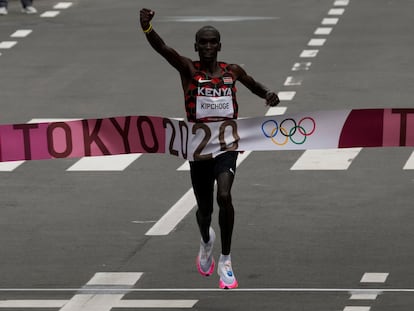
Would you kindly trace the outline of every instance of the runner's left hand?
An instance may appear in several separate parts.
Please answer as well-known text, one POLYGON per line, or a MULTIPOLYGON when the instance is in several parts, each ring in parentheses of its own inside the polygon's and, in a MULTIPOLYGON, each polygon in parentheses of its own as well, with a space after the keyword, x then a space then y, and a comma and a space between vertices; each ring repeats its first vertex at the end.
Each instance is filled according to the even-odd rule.
POLYGON ((269 91, 266 95, 266 105, 272 107, 277 106, 280 102, 278 95, 274 92, 269 91))

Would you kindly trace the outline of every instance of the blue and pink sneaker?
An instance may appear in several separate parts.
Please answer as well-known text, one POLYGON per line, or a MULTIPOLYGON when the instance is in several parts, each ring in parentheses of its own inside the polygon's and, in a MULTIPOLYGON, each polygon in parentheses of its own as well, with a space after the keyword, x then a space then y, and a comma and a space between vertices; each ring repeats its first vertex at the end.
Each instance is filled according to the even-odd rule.
POLYGON ((218 267, 217 272, 220 277, 219 283, 219 287, 223 289, 233 289, 238 287, 238 283, 236 279, 233 271, 231 262, 230 255, 226 256, 221 255, 218 265, 218 267), (225 260, 224 257, 228 257, 225 260))
POLYGON ((209 243, 205 243, 201 238, 199 254, 196 259, 196 263, 198 271, 202 276, 208 276, 212 274, 214 270, 215 264, 215 262, 213 256, 213 247, 215 239, 215 234, 214 230, 210 227, 209 233, 210 237, 209 243))

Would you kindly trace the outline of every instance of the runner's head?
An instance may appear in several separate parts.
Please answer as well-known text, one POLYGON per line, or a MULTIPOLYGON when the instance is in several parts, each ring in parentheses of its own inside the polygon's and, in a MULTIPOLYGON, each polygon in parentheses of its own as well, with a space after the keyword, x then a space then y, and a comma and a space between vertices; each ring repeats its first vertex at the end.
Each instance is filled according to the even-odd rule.
POLYGON ((199 53, 200 60, 205 60, 216 59, 218 53, 221 49, 220 34, 216 28, 212 26, 205 26, 197 31, 195 38, 195 51, 199 53))

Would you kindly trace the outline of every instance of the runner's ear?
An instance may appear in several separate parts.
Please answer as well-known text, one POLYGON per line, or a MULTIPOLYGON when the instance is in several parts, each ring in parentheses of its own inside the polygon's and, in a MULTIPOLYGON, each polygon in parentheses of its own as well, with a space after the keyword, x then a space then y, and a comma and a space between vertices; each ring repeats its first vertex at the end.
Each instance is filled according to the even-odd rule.
POLYGON ((197 43, 194 43, 194 46, 195 52, 198 52, 197 43))
POLYGON ((220 42, 218 47, 218 51, 221 51, 221 42, 220 42))

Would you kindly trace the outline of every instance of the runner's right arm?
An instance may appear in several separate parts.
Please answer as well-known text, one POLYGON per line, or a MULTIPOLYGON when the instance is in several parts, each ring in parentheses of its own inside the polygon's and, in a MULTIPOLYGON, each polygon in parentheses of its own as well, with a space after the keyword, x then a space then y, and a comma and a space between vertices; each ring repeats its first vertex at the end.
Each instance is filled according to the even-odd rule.
POLYGON ((176 51, 172 48, 165 44, 163 40, 157 33, 153 28, 151 21, 154 16, 155 12, 151 10, 143 8, 140 12, 140 22, 142 29, 145 34, 148 41, 153 48, 162 56, 175 68, 183 75, 189 73, 190 68, 191 60, 187 58, 182 56, 176 51))

